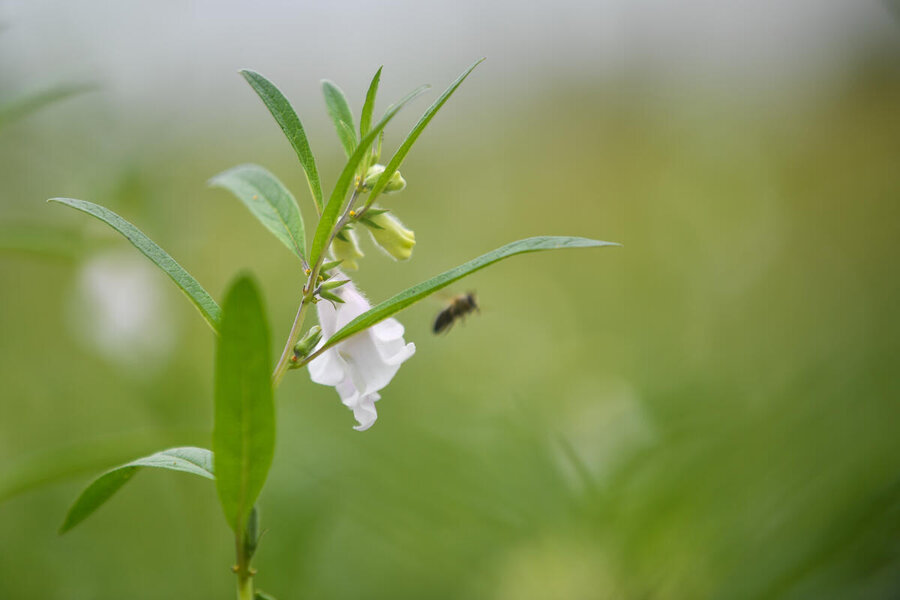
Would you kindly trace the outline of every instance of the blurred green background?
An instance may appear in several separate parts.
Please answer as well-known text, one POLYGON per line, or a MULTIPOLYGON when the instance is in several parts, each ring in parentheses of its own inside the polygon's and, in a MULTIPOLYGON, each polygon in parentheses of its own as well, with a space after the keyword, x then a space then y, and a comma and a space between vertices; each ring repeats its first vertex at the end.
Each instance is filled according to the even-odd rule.
MULTIPOLYGON (((229 194, 205 187, 207 178, 242 161, 264 164, 294 191, 310 223, 313 214, 302 172, 280 131, 235 70, 249 66, 270 76, 290 97, 305 123, 328 190, 343 162, 319 94, 318 79, 335 79, 358 110, 371 72, 386 64, 379 110, 424 80, 440 90, 475 57, 489 56, 423 135, 403 169, 409 188, 388 201, 419 241, 412 262, 395 265, 369 245, 357 283, 374 301, 511 240, 538 234, 574 234, 621 242, 625 248, 549 253, 516 258, 478 273, 453 291, 477 290, 483 311, 441 338, 428 333, 440 301, 421 303, 399 316, 418 351, 383 392, 376 426, 360 434, 334 392, 293 371, 278 392, 279 438, 275 463, 260 502, 266 534, 256 560, 259 587, 280 598, 480 598, 501 600, 635 598, 895 598, 900 596, 900 278, 900 32, 886 3, 738 3, 729 10, 691 1, 678 12, 657 1, 638 9, 620 2, 529 7, 399 3, 386 13, 359 2, 339 7, 269 3, 252 13, 231 3, 119 7, 41 2, 7 7, 0 39, 0 104, 58 84, 96 83, 98 89, 47 107, 0 130, 0 598, 232 598, 232 544, 210 482, 167 472, 144 472, 89 520, 62 538, 55 533, 71 500, 93 475, 119 462, 172 445, 210 445, 213 335, 179 291, 124 241, 88 217, 43 201, 60 194, 104 204, 133 222, 172 254, 218 298, 238 271, 252 270, 264 288, 277 351, 288 331, 302 281, 297 262, 229 194)), ((395 120, 385 143, 392 150, 431 100, 421 100, 395 120)))

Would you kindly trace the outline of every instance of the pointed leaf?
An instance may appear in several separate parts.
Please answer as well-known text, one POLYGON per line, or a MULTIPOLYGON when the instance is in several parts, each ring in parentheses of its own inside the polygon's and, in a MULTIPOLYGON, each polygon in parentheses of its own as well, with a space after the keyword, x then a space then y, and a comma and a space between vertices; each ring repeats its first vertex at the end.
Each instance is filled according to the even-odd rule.
POLYGON ((251 164, 245 164, 233 168, 217 175, 208 181, 210 185, 227 189, 246 205, 253 215, 283 243, 303 261, 305 258, 305 233, 301 213, 295 199, 283 184, 272 173, 260 166, 251 164))
POLYGON ((360 138, 364 137, 369 131, 371 123, 374 107, 383 67, 379 67, 370 83, 361 114, 360 121, 360 138))
POLYGON ((323 195, 321 183, 314 158, 303 127, 294 109, 279 89, 262 75, 251 70, 239 71, 263 101, 293 147, 305 172, 312 196, 318 212, 323 211, 323 195))
POLYGON ((427 125, 466 78, 485 59, 483 58, 475 62, 454 81, 450 86, 431 106, 423 115, 393 156, 373 188, 367 201, 367 205, 371 205, 383 190, 393 175, 399 168, 414 143, 427 125))
POLYGON ((159 444, 160 439, 169 440, 173 435, 144 430, 130 430, 112 437, 107 436, 97 439, 81 440, 35 452, 30 452, 11 462, 7 461, 0 471, 0 504, 16 496, 44 486, 101 472, 111 465, 129 461, 136 455, 143 455, 152 447, 159 444))
POLYGON ((323 80, 322 85, 327 111, 335 126, 340 140, 348 157, 352 154, 355 149, 357 141, 355 128, 351 111, 345 96, 338 86, 329 80, 323 80))
POLYGON ((355 149, 357 141, 356 138, 356 132, 352 125, 342 121, 336 124, 340 128, 343 133, 343 135, 349 142, 349 151, 346 152, 347 156, 349 157, 355 149))
POLYGON ((545 250, 565 248, 616 246, 620 244, 578 237, 560 236, 540 236, 516 241, 478 257, 408 289, 377 305, 351 321, 328 339, 324 345, 306 360, 310 360, 341 341, 387 318, 442 288, 472 273, 508 257, 520 254, 545 250))
POLYGON ((337 221, 346 196, 357 168, 375 139, 378 135, 403 106, 426 90, 428 86, 422 86, 409 94, 387 110, 384 116, 364 138, 351 156, 343 169, 323 211, 315 232, 310 252, 310 265, 316 265, 329 240, 331 232, 337 221))
POLYGON ((213 330, 218 332, 221 315, 221 309, 201 285, 167 253, 136 227, 112 211, 91 202, 66 198, 53 198, 48 201, 66 205, 91 215, 106 223, 125 237, 141 252, 169 276, 197 308, 213 330))
POLYGON ((333 303, 343 304, 346 301, 339 296, 329 291, 325 290, 320 290, 319 295, 320 297, 333 303))
POLYGON ((206 449, 193 447, 180 447, 165 450, 130 462, 111 469, 93 481, 80 495, 70 508, 59 533, 64 533, 71 529, 89 516, 110 498, 143 467, 152 467, 192 473, 210 479, 214 479, 212 452, 206 449))
POLYGON ((215 410, 213 440, 218 493, 228 524, 237 532, 243 532, 245 522, 264 484, 273 458, 275 438, 275 419, 270 369, 269 331, 257 286, 250 277, 243 276, 233 284, 225 298, 221 332, 217 346, 215 369, 215 410))
POLYGON ((325 282, 320 285, 320 289, 325 290, 330 290, 335 289, 344 285, 350 281, 348 278, 343 280, 331 280, 325 282))

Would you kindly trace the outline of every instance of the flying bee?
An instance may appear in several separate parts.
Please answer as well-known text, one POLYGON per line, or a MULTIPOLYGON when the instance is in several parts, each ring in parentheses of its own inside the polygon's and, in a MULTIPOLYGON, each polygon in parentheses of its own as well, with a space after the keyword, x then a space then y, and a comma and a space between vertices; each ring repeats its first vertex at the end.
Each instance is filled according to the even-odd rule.
POLYGON ((473 311, 479 311, 474 292, 470 292, 455 296, 437 316, 433 325, 433 333, 438 334, 449 330, 455 322, 473 311))

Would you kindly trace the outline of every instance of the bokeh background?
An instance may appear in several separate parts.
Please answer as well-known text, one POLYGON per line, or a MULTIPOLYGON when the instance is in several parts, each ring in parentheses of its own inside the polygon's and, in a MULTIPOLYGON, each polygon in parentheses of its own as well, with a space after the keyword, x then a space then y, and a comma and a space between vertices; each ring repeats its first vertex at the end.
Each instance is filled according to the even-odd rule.
MULTIPOLYGON (((293 372, 278 391, 279 437, 275 463, 260 504, 267 533, 256 560, 259 587, 279 598, 497 599, 894 598, 900 596, 900 278, 900 15, 892 2, 539 1, 522 2, 137 2, 20 0, 0 4, 0 106, 64 84, 89 90, 1 123, 0 161, 0 599, 233 598, 231 541, 210 482, 167 472, 144 472, 90 519, 63 538, 55 534, 69 503, 93 475, 120 462, 172 445, 210 445, 213 336, 180 292, 122 239, 85 215, 43 201, 57 195, 103 203, 141 227, 218 297, 238 271, 252 270, 264 289, 276 346, 288 332, 301 280, 297 262, 230 195, 206 187, 207 178, 242 161, 264 164, 293 190, 307 216, 313 214, 303 174, 287 141, 236 70, 250 66, 282 87, 304 121, 326 183, 334 182, 343 154, 324 110, 318 80, 335 79, 358 111, 371 73, 385 64, 378 110, 422 82, 441 90, 475 58, 488 57, 430 125, 403 167, 409 188, 388 202, 418 237, 413 261, 395 265, 369 245, 358 283, 374 301, 512 239, 541 234, 574 234, 622 242, 625 248, 550 253, 516 258, 473 276, 454 291, 477 290, 484 310, 442 338, 428 332, 441 301, 423 302, 400 316, 418 351, 383 393, 377 425, 361 435, 334 391, 293 372)), ((387 133, 386 148, 394 149, 430 101, 425 99, 400 114, 387 133)))

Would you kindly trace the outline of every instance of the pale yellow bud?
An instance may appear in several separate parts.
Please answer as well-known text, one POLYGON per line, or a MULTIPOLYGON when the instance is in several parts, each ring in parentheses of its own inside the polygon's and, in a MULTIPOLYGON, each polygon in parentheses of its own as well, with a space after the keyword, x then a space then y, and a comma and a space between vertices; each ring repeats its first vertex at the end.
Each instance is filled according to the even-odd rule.
POLYGON ((331 245, 331 254, 335 261, 343 261, 340 268, 350 270, 358 270, 358 266, 357 259, 365 257, 359 246, 357 237, 354 231, 345 229, 341 234, 347 241, 341 240, 340 237, 335 237, 331 245))
POLYGON ((396 260, 406 260, 410 258, 415 242, 415 235, 413 231, 405 228, 401 222, 388 212, 372 216, 367 220, 376 226, 367 225, 375 243, 396 260))
MULTIPOLYGON (((364 180, 364 188, 368 190, 372 189, 385 169, 384 165, 377 164, 369 167, 364 180)), ((402 191, 406 186, 406 182, 398 170, 391 177, 383 190, 384 193, 390 193, 402 191)))

